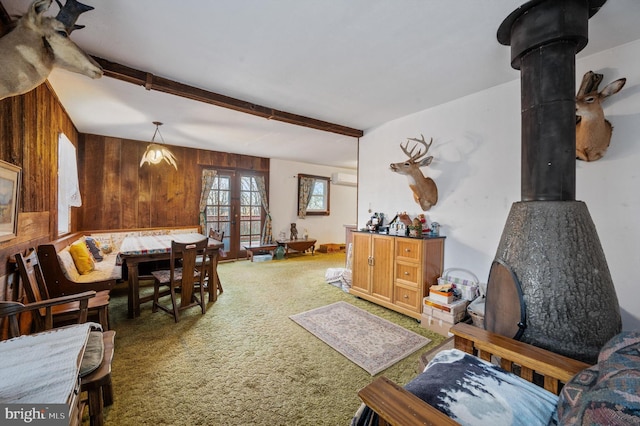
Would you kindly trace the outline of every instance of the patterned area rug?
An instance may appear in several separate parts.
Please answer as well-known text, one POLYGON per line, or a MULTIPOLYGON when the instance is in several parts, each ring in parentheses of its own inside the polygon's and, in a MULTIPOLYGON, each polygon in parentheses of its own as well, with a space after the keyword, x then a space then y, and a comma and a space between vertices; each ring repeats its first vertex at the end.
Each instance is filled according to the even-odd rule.
POLYGON ((305 312, 290 316, 291 319, 373 376, 403 359, 430 342, 431 340, 345 302, 341 301, 305 312))

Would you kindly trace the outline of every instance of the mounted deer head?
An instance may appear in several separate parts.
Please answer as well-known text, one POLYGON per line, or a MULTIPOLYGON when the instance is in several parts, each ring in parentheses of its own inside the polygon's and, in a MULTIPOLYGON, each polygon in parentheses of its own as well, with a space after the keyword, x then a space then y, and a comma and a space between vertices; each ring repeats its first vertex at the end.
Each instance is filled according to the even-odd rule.
POLYGON ((421 133, 421 139, 413 138, 408 138, 405 145, 400 144, 401 149, 409 158, 407 161, 398 163, 390 163, 391 170, 402 175, 406 175, 415 200, 421 207, 423 211, 427 211, 437 203, 438 197, 437 187, 434 181, 430 178, 423 175, 419 168, 431 164, 433 156, 423 158, 427 153, 433 141, 433 139, 427 144, 421 133), (417 143, 409 151, 408 148, 411 140, 417 143), (425 148, 424 153, 420 147, 414 155, 414 151, 421 145, 425 148))
POLYGON ((94 78, 100 78, 103 72, 101 67, 68 38, 71 32, 83 26, 74 25, 79 15, 94 8, 72 0, 67 0, 64 7, 56 0, 61 9, 55 18, 43 16, 51 4, 51 0, 36 0, 31 5, 28 12, 18 20, 15 29, 0 39, 0 99, 28 92, 45 81, 54 66, 94 78))
POLYGON ((594 161, 600 159, 605 153, 609 146, 613 128, 610 122, 605 118, 601 102, 606 98, 620 91, 626 82, 625 78, 619 79, 607 85, 602 91, 598 92, 598 87, 604 75, 589 71, 584 76, 576 97, 576 158, 585 161, 594 161))

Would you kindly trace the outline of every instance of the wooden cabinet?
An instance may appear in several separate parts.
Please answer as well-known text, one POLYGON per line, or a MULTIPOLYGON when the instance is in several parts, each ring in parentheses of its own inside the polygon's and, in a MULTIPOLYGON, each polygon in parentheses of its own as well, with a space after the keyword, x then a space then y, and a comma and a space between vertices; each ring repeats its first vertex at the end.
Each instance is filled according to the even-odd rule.
POLYGON ((404 237, 374 234, 363 232, 353 232, 353 257, 351 294, 373 302, 417 319, 421 318, 422 300, 428 293, 428 288, 436 283, 442 272, 444 251, 444 237, 419 239, 404 237))

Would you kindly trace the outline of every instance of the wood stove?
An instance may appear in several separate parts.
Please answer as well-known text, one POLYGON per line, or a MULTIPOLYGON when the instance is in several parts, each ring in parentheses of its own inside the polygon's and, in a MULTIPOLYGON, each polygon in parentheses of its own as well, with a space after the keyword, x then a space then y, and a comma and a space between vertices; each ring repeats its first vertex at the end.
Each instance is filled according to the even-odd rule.
POLYGON ((485 315, 485 328, 567 356, 589 362, 595 362, 600 348, 621 329, 619 305, 605 257, 596 230, 585 203, 575 200, 575 55, 586 46, 588 39, 588 20, 607 0, 531 0, 507 17, 498 30, 498 42, 511 46, 511 66, 521 71, 521 115, 522 119, 521 162, 521 201, 512 205, 488 279, 485 315))

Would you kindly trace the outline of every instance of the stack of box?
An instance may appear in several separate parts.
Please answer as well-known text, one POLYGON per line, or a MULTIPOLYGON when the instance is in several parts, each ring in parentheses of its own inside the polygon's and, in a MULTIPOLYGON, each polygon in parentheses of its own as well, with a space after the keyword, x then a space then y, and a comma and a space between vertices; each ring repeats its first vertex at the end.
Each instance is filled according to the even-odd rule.
POLYGON ((421 318, 421 326, 444 336, 450 336, 449 330, 454 324, 463 320, 466 316, 466 309, 469 301, 462 299, 453 301, 453 294, 451 294, 451 301, 447 296, 446 299, 449 303, 442 303, 442 295, 433 293, 431 290, 429 296, 423 299, 423 310, 421 318))

